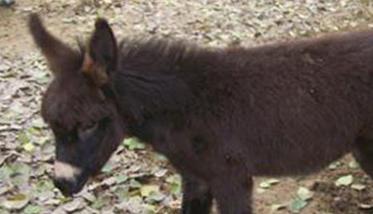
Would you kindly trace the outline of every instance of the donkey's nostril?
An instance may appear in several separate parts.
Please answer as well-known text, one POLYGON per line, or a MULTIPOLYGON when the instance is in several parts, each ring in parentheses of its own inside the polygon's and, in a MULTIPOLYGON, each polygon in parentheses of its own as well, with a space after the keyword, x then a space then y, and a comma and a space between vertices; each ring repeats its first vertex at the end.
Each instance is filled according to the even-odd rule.
POLYGON ((66 178, 60 177, 54 177, 53 182, 56 188, 57 187, 59 189, 64 196, 71 196, 74 194, 79 192, 84 186, 88 179, 88 176, 83 175, 85 174, 81 174, 78 176, 66 178))
POLYGON ((73 193, 76 185, 74 181, 72 180, 67 180, 63 178, 57 178, 53 180, 54 185, 59 189, 64 196, 72 196, 73 193))

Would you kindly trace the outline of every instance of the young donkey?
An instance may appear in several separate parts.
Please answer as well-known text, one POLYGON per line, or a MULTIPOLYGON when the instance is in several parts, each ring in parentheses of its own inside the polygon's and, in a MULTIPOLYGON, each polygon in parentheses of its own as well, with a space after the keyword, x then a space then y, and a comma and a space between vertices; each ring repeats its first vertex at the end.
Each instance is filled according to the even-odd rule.
POLYGON ((54 37, 46 31, 37 15, 31 15, 29 25, 34 40, 45 56, 54 76, 43 98, 41 114, 53 131, 56 140, 55 185, 66 195, 71 195, 81 190, 88 178, 97 174, 125 136, 134 136, 153 146, 155 150, 167 156, 182 176, 183 182, 182 214, 209 214, 212 200, 216 199, 220 212, 224 214, 251 214, 252 176, 279 176, 311 173, 324 167, 351 150, 367 174, 373 176, 373 31, 338 34, 320 38, 260 46, 253 48, 239 48, 207 49, 184 43, 152 39, 146 41, 124 40, 118 45, 111 29, 105 19, 98 19, 91 37, 86 47, 74 50, 54 37))

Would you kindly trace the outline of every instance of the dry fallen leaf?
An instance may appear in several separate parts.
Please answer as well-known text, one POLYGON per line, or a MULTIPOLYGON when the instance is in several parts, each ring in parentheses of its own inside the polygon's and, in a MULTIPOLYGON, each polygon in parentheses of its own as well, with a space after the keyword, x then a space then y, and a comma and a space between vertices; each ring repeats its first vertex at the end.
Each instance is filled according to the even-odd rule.
POLYGON ((335 182, 335 185, 338 186, 350 186, 352 184, 353 180, 353 176, 351 175, 345 175, 347 176, 342 176, 338 178, 335 182))
POLYGON ((10 197, 9 197, 4 201, 1 204, 3 207, 9 210, 19 210, 23 208, 28 204, 30 199, 29 198, 27 195, 23 194, 17 194, 10 197))

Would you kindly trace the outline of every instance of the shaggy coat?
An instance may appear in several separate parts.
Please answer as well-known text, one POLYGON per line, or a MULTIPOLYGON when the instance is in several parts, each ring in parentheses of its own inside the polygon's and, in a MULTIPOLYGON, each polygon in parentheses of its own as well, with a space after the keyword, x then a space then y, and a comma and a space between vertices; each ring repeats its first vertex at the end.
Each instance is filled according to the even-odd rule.
POLYGON ((55 76, 44 97, 42 113, 56 135, 58 160, 78 168, 82 171, 74 171, 74 181, 57 179, 56 184, 66 195, 79 191, 86 180, 79 178, 92 176, 94 171, 100 170, 124 136, 134 136, 151 145, 157 151, 165 155, 181 174, 184 182, 182 214, 209 214, 212 199, 216 198, 221 214, 251 214, 252 176, 278 176, 308 174, 321 169, 351 150, 368 175, 373 175, 373 31, 334 34, 318 38, 271 44, 250 48, 203 48, 183 42, 153 39, 147 40, 124 40, 118 45, 106 20, 99 19, 87 47, 81 51, 75 51, 50 35, 43 27, 38 17, 33 15, 30 22, 31 31, 36 43, 43 51, 55 76), (64 138, 66 142, 77 131, 75 142, 66 149, 58 139, 64 138), (79 150, 79 164, 75 158, 79 150))

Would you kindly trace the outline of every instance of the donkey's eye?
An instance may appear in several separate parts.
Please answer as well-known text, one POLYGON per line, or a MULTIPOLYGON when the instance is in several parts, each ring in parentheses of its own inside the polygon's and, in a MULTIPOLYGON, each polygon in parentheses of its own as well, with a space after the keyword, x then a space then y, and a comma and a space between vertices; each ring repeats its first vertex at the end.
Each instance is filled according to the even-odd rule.
POLYGON ((93 123, 87 126, 85 126, 78 128, 78 134, 80 139, 84 139, 88 137, 94 133, 98 127, 98 123, 96 122, 94 123, 93 123))

